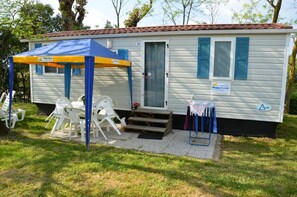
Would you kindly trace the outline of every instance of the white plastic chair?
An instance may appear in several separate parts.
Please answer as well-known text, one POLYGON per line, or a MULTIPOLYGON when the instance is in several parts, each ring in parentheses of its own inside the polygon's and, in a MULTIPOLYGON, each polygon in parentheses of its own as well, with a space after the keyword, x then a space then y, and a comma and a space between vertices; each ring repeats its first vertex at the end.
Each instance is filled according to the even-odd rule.
POLYGON ((2 103, 7 96, 8 95, 4 92, 3 92, 0 98, 0 102, 2 105, 2 103))
MULTIPOLYGON (((70 120, 69 139, 70 140, 71 140, 72 134, 72 130, 73 126, 75 127, 80 126, 81 138, 82 142, 83 141, 85 140, 85 136, 84 123, 86 121, 82 118, 80 116, 81 113, 83 113, 85 112, 81 109, 70 107, 66 107, 64 108, 65 112, 65 116, 70 120)), ((78 136, 77 129, 75 131, 76 136, 78 136)))
POLYGON ((67 119, 66 115, 65 117, 64 108, 67 107, 72 107, 72 105, 69 99, 65 97, 62 97, 57 100, 55 109, 54 110, 50 116, 51 116, 49 123, 54 117, 56 120, 56 121, 52 129, 51 134, 52 136, 53 134, 53 133, 61 127, 61 125, 63 130, 64 129, 64 125, 63 127, 62 124, 63 125, 67 119))
MULTIPOLYGON (((1 96, 1 101, 4 100, 4 101, 1 107, 0 112, 0 118, 1 120, 6 122, 6 127, 9 128, 9 109, 10 97, 9 93, 7 96, 4 92, 1 96), (4 99, 5 96, 5 101, 4 99)), ((12 108, 11 113, 11 117, 10 124, 11 128, 14 128, 17 121, 21 121, 24 120, 25 115, 26 111, 21 109, 16 109, 12 108), (20 116, 21 118, 18 117, 20 116)), ((14 97, 15 93, 15 91, 12 91, 12 98, 14 97)))
POLYGON ((117 135, 121 135, 121 133, 117 127, 114 121, 114 119, 118 119, 120 122, 121 120, 112 107, 112 102, 108 99, 100 98, 95 104, 95 109, 93 112, 93 121, 96 127, 101 133, 105 139, 107 139, 102 129, 103 126, 110 126, 119 134, 117 135), (105 111, 103 115, 99 113, 102 109, 103 110, 105 111))
POLYGON ((79 102, 84 102, 85 98, 85 94, 83 94, 76 100, 79 102))

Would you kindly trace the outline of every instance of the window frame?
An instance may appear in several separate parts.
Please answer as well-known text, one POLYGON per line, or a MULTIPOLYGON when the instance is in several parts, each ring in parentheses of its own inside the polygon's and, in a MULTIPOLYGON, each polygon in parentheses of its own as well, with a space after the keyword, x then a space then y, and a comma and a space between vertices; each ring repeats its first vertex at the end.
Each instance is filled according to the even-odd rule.
MULTIPOLYGON (((56 72, 54 73, 50 73, 45 71, 45 68, 47 67, 43 66, 43 75, 55 76, 58 75, 64 75, 64 71, 63 73, 59 73, 58 70, 58 68, 56 68, 56 72)), ((50 43, 42 43, 42 46, 47 46, 48 44, 52 44, 50 43)))
POLYGON ((211 37, 210 50, 210 80, 229 80, 233 81, 234 80, 234 76, 235 62, 235 56, 236 42, 236 38, 234 37, 211 37), (220 41, 223 42, 231 42, 230 60, 230 64, 229 77, 215 77, 214 74, 214 63, 215 43, 220 41))
MULTIPOLYGON (((54 73, 50 73, 45 71, 45 67, 44 65, 43 70, 44 75, 49 75, 53 76, 58 75, 64 75, 64 71, 63 73, 59 73, 58 70, 58 68, 56 68, 56 72, 54 73)), ((54 66, 53 68, 55 68, 54 66)))

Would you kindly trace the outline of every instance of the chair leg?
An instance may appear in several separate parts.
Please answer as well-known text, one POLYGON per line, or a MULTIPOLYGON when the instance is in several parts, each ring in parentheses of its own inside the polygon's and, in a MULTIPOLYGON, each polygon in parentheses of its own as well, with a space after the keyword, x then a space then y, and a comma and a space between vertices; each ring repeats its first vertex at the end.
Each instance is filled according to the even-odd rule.
POLYGON ((53 112, 44 120, 46 121, 50 120, 49 121, 51 120, 53 116, 53 112))
POLYGON ((81 141, 85 141, 85 134, 84 123, 82 122, 80 122, 81 138, 81 141))
POLYGON ((51 137, 55 131, 59 121, 59 118, 57 118, 53 127, 51 131, 51 137))
POLYGON ((92 120, 92 129, 94 134, 96 138, 99 138, 99 134, 97 128, 96 130, 96 126, 94 122, 92 120))
POLYGON ((100 126, 100 123, 94 122, 96 126, 103 136, 106 141, 107 139, 107 138, 102 130, 100 126))
POLYGON ((26 111, 21 109, 17 109, 17 113, 21 113, 21 119, 18 121, 23 121, 24 120, 26 111))
POLYGON ((106 118, 106 119, 114 129, 118 134, 119 135, 121 135, 121 133, 115 124, 110 118, 106 118))
POLYGON ((68 133, 69 137, 69 140, 71 140, 72 136, 72 127, 73 127, 72 123, 70 123, 69 134, 68 133))
POLYGON ((46 129, 52 120, 53 118, 53 117, 52 115, 48 120, 48 122, 45 127, 46 129))
POLYGON ((64 122, 65 118, 63 117, 58 118, 58 120, 59 120, 56 126, 56 129, 60 129, 60 127, 63 132, 64 130, 65 125, 64 122))

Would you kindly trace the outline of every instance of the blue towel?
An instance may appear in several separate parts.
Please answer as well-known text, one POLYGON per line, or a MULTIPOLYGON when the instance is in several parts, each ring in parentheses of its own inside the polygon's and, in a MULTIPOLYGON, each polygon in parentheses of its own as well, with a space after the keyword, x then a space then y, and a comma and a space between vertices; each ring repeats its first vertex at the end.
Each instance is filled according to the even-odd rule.
POLYGON ((197 135, 198 133, 198 114, 196 114, 195 117, 195 131, 197 135))
POLYGON ((213 114, 213 133, 217 133, 217 124, 216 115, 216 111, 214 107, 213 114))

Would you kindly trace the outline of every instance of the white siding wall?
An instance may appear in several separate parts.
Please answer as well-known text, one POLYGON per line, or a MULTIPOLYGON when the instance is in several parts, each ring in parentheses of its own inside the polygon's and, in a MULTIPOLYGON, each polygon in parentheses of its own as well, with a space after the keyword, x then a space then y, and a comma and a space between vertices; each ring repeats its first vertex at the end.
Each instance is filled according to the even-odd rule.
MULTIPOLYGON (((257 120, 277 122, 279 115, 282 81, 286 35, 239 35, 250 38, 248 74, 248 80, 234 80, 231 84, 231 95, 227 96, 214 96, 214 101, 217 107, 217 116, 224 118, 257 120), (256 109, 256 106, 263 102, 271 105, 273 109, 267 112, 261 112, 256 109)), ((140 101, 141 85, 142 47, 138 44, 145 40, 168 40, 170 45, 169 50, 169 72, 168 109, 173 111, 176 114, 186 114, 186 101, 190 99, 192 94, 199 95, 202 100, 210 100, 210 80, 206 79, 197 79, 197 50, 198 38, 202 35, 196 36, 181 36, 153 37, 113 38, 113 49, 129 49, 129 57, 132 62, 133 80, 133 96, 134 101, 140 101)), ((109 95, 115 101, 115 108, 120 109, 129 109, 130 102, 127 75, 126 69, 114 68, 102 68, 95 69, 94 88, 94 97, 95 99, 102 95, 109 95)), ((63 76, 35 75, 35 69, 32 65, 33 72, 32 79, 33 90, 32 101, 38 103, 50 103, 54 104, 58 97, 63 96, 64 92, 64 85, 63 76)), ((82 71, 82 76, 73 76, 71 86, 71 99, 74 100, 84 93, 84 74, 82 71)), ((96 40, 105 47, 106 39, 96 40)), ((210 35, 204 35, 210 37, 210 35)))

